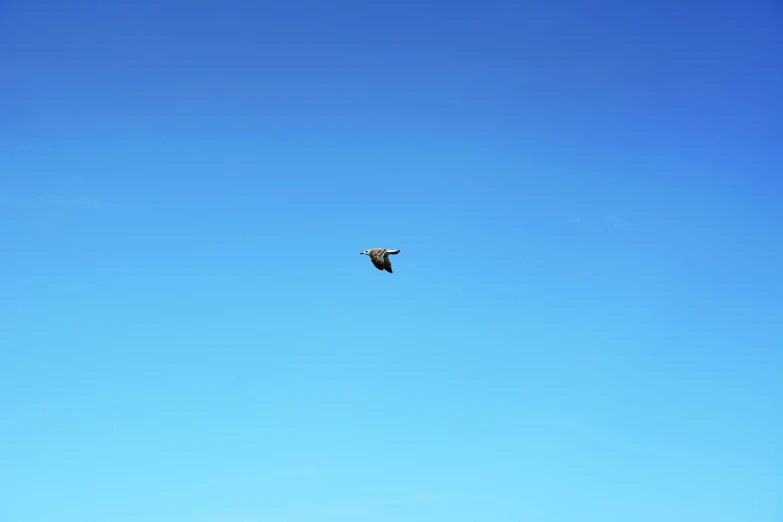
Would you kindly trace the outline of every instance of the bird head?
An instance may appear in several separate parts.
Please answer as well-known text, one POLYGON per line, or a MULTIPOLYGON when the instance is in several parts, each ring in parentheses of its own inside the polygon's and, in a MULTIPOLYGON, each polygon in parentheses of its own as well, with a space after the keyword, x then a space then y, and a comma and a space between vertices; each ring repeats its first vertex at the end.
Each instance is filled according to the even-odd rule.
POLYGON ((361 251, 360 255, 369 255, 369 250, 366 250, 362 252, 361 251))

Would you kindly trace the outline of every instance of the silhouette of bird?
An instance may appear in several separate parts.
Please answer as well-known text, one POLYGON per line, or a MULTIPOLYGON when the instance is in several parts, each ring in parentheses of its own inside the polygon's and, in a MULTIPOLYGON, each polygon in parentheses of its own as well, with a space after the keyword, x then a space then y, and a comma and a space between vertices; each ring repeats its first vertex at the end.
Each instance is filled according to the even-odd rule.
POLYGON ((392 266, 388 256, 398 254, 401 250, 391 250, 380 248, 375 248, 373 249, 366 250, 360 253, 369 256, 374 266, 380 270, 385 270, 390 273, 392 273, 392 266))

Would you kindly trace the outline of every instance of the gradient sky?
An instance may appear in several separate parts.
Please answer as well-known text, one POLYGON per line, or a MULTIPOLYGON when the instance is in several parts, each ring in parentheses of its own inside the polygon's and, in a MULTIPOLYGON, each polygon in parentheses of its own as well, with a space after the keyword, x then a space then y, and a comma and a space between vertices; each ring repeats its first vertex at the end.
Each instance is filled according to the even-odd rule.
POLYGON ((772 1, 305 2, 41 1, 0 1, 0 522, 736 522, 783 521, 783 3, 772 1), (358 252, 371 247, 400 248, 392 274, 379 272, 358 252))

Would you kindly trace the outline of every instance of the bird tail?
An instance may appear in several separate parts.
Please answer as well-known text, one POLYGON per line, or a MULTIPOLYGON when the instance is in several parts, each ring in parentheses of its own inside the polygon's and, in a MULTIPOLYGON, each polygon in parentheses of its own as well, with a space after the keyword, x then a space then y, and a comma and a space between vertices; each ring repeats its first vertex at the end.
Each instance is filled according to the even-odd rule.
POLYGON ((390 254, 396 254, 400 253, 400 252, 399 248, 398 250, 389 250, 385 253, 390 254))

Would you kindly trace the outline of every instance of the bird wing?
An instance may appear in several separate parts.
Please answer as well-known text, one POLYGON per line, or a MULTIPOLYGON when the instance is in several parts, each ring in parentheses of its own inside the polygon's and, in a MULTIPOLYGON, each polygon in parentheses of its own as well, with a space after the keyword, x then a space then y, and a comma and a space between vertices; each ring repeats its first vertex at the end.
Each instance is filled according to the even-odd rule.
POLYGON ((369 256, 374 266, 380 270, 384 270, 385 266, 385 262, 383 252, 382 250, 374 250, 370 252, 369 256))
POLYGON ((392 266, 390 260, 388 256, 385 256, 384 259, 384 269, 390 273, 392 273, 392 266))

